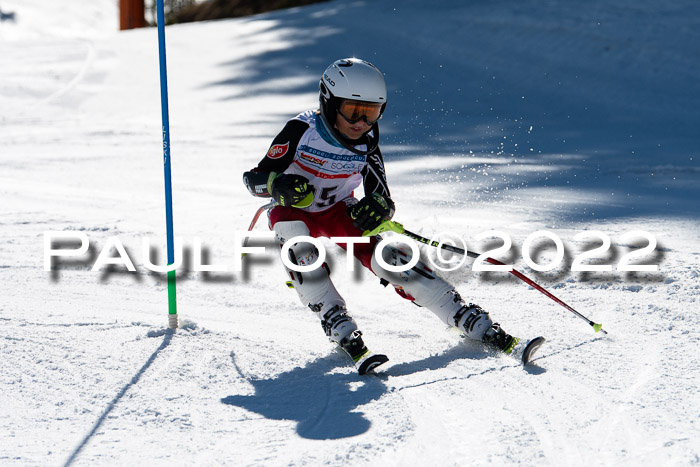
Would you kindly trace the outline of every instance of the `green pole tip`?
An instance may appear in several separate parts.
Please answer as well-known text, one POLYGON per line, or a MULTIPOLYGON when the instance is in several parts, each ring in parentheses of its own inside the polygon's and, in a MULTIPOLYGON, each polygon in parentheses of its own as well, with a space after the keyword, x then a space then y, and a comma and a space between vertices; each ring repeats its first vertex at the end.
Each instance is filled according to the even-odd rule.
POLYGON ((596 333, 597 333, 602 330, 602 324, 596 323, 595 322, 592 326, 596 333))

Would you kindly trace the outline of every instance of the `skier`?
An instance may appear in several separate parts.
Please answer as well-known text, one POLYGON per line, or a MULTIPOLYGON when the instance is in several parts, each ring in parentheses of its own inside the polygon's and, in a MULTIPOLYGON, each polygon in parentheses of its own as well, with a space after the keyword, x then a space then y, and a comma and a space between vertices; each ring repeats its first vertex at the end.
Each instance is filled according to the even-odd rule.
MULTIPOLYGON (((269 224, 281 246, 288 239, 299 236, 326 237, 361 237, 364 231, 371 231, 392 218, 395 209, 387 183, 383 160, 379 147, 379 121, 387 105, 386 83, 382 74, 373 64, 356 58, 336 60, 324 71, 319 84, 320 109, 304 112, 291 119, 273 141, 266 155, 253 170, 244 173, 244 182, 253 196, 274 198, 276 206, 269 211, 269 224), (358 201, 352 194, 362 183, 365 196, 358 201)), ((408 274, 388 271, 379 266, 372 252, 380 239, 372 235, 369 243, 353 245, 355 257, 385 284, 392 284, 401 296, 435 313, 443 322, 456 327, 468 337, 485 343, 510 354, 519 340, 508 334, 479 306, 465 301, 452 286, 419 261, 408 274)), ((385 356, 373 354, 366 348, 356 323, 331 280, 329 268, 325 265, 310 272, 301 273, 287 269, 301 301, 317 314, 327 336, 350 354, 361 375, 388 360, 385 356)), ((311 243, 299 242, 289 250, 292 263, 306 265, 315 263, 319 253, 311 243)), ((384 261, 392 266, 406 264, 412 258, 400 248, 388 246, 381 251, 384 261)))

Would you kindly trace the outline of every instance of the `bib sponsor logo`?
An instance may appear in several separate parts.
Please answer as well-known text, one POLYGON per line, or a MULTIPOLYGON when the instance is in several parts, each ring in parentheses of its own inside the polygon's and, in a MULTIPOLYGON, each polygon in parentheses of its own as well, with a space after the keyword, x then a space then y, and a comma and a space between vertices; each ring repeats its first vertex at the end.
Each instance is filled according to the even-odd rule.
POLYGON ((316 165, 323 166, 327 161, 304 153, 301 153, 299 156, 301 159, 316 165))
POLYGON ((279 158, 283 156, 288 152, 289 146, 289 141, 288 143, 274 145, 270 148, 266 156, 271 159, 275 159, 279 158))
MULTIPOLYGON (((354 155, 353 154, 349 155, 337 154, 328 152, 306 145, 302 145, 298 147, 298 150, 320 157, 327 159, 342 161, 349 161, 366 162, 366 156, 354 155)), ((361 149, 363 145, 357 147, 361 149)))
POLYGON ((330 162, 330 168, 332 169, 357 172, 361 169, 361 165, 351 162, 330 162))

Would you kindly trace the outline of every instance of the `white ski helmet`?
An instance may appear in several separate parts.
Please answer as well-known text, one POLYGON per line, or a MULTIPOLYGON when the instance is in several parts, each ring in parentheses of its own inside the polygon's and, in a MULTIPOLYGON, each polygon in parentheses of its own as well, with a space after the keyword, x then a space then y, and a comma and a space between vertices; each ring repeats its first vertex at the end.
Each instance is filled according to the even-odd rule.
MULTIPOLYGON (((348 58, 335 61, 325 70, 319 83, 319 95, 321 116, 327 127, 342 144, 347 147, 342 138, 334 128, 334 124, 340 104, 342 100, 355 100, 382 104, 380 114, 384 112, 387 100, 386 84, 382 73, 372 63, 356 58, 348 58)), ((376 137, 372 149, 361 153, 370 152, 376 148, 378 139, 378 127, 376 123, 372 126, 376 137)))

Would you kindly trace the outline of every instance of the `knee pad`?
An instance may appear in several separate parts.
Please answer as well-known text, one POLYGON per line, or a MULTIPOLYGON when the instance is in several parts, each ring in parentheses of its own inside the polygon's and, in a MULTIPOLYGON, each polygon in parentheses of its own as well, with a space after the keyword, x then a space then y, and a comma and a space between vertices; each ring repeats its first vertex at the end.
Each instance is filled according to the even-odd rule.
MULTIPOLYGON (((378 263, 373 253, 371 266, 373 271, 379 278, 392 284, 402 296, 411 300, 416 304, 430 309, 434 305, 447 293, 454 288, 421 261, 420 261, 411 269, 400 272, 384 270, 378 263)), ((392 245, 388 245, 382 249, 382 257, 386 263, 392 266, 403 266, 411 261, 411 254, 392 245)))
MULTIPOLYGON (((322 266, 308 272, 293 271, 285 266, 294 287, 302 303, 310 308, 320 319, 325 332, 331 340, 338 342, 357 329, 355 322, 347 312, 345 302, 336 289, 329 276, 329 269, 325 263, 322 266)), ((273 229, 281 247, 287 240, 299 236, 310 236, 310 231, 302 221, 283 221, 276 223, 273 229)), ((306 242, 293 244, 289 250, 289 259, 293 264, 302 265, 308 265, 315 264, 320 256, 313 244, 306 242)))

